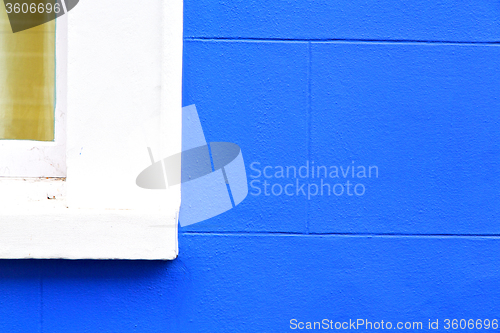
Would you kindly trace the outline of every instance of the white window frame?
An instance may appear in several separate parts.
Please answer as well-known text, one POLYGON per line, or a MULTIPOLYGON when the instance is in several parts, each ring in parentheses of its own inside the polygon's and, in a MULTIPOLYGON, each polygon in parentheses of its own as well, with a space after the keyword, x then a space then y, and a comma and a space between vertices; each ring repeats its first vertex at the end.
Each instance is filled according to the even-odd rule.
MULTIPOLYGON (((64 91, 58 94, 56 109, 61 112, 60 127, 66 133, 67 141, 57 141, 64 138, 64 132, 58 136, 56 124, 56 143, 42 143, 43 149, 64 146, 67 168, 67 179, 0 178, 0 258, 132 259, 173 259, 178 255, 177 234, 177 222, 180 203, 180 186, 174 186, 166 190, 146 190, 135 185, 135 177, 151 163, 147 147, 152 146, 156 160, 181 151, 182 73, 182 45, 183 7, 182 0, 149 0, 142 3, 139 9, 131 3, 126 5, 120 0, 87 0, 81 2, 68 14, 58 19, 57 26, 62 29, 67 19, 67 72, 67 86, 60 88, 67 91, 67 99, 61 98, 64 91), (148 105, 153 89, 157 90, 158 110, 149 110, 148 105), (145 48, 146 64, 135 66, 133 61, 141 61, 141 48, 145 48), (156 63, 161 74, 158 78, 148 74, 156 63), (104 113, 115 117, 116 124, 106 124, 104 113), (111 87, 101 95, 96 93, 95 86, 111 87), (158 13, 162 18, 148 17, 145 12, 158 13), (130 81, 123 81, 122 71, 129 73, 130 81), (148 38, 141 29, 142 25, 154 37, 148 38), (128 22, 123 32, 115 25, 128 22), (128 47, 136 47, 129 55, 128 47), (144 99, 140 90, 137 94, 135 89, 144 90, 144 99), (124 114, 123 120, 116 115, 124 114), (135 94, 135 99, 126 97, 135 94), (130 28, 139 30, 136 34, 130 28)), ((12 142, 12 147, 30 144, 26 142, 12 142)), ((58 86, 63 81, 58 72, 58 86)), ((58 37, 65 37, 58 29, 58 37)))

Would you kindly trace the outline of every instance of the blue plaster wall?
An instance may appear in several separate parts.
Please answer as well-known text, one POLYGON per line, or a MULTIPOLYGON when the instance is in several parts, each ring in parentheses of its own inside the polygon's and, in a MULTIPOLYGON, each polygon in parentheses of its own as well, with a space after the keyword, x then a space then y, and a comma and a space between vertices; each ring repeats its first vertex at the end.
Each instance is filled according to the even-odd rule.
POLYGON ((289 320, 318 321, 326 318, 337 321, 362 318, 374 321, 422 321, 452 319, 500 319, 500 172, 500 44, 500 3, 496 1, 307 1, 241 1, 185 0, 184 105, 196 103, 208 141, 229 141, 241 145, 249 176, 255 174, 249 164, 302 166, 307 160, 326 165, 378 165, 379 178, 366 180, 366 194, 361 197, 316 196, 310 200, 302 196, 249 196, 236 208, 210 220, 179 230, 180 257, 171 262, 115 261, 58 261, 36 260, 0 262, 0 332, 289 332, 289 320))

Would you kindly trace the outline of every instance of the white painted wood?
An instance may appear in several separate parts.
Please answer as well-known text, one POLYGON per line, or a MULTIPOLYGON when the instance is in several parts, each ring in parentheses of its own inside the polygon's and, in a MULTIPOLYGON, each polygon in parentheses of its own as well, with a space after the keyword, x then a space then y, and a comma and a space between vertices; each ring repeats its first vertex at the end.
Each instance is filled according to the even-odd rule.
POLYGON ((166 157, 181 152, 182 148, 182 70, 183 36, 182 32, 183 24, 183 0, 163 0, 162 14, 163 18, 162 25, 162 59, 161 82, 162 89, 161 100, 160 129, 162 134, 166 134, 161 138, 159 150, 160 155, 157 159, 166 157))
POLYGON ((177 220, 175 215, 153 214, 149 212, 126 211, 83 210, 59 208, 46 210, 42 209, 35 210, 3 213, 0 217, 0 258, 55 258, 78 259, 174 259, 177 255, 177 220))
MULTIPOLYGON (((0 178, 0 199, 1 207, 0 216, 7 214, 11 215, 16 212, 23 212, 35 210, 48 210, 52 208, 66 208, 66 183, 64 178, 44 178, 40 179, 30 178, 0 178)), ((18 228, 22 230, 25 228, 20 225, 18 228)))
POLYGON ((173 259, 177 256, 177 212, 133 210, 77 209, 66 208, 66 181, 60 178, 42 179, 22 179, 2 178, 0 182, 0 200, 2 207, 0 214, 0 258, 56 258, 79 259, 173 259))
POLYGON ((147 147, 151 147, 157 160, 181 151, 182 71, 182 0, 146 0, 139 6, 129 6, 118 0, 88 0, 80 2, 67 16, 68 20, 67 115, 67 180, 0 180, 0 199, 5 199, 0 208, 0 258, 19 258, 172 259, 177 256, 177 218, 180 205, 180 185, 161 191, 140 189, 135 182, 137 175, 151 163, 147 147), (46 199, 56 192, 55 199, 46 199))
POLYGON ((55 121, 55 138, 53 142, 49 142, 25 140, 0 140, 0 177, 66 177, 66 113, 67 107, 66 103, 67 81, 67 14, 59 18, 56 23, 56 86, 55 121))

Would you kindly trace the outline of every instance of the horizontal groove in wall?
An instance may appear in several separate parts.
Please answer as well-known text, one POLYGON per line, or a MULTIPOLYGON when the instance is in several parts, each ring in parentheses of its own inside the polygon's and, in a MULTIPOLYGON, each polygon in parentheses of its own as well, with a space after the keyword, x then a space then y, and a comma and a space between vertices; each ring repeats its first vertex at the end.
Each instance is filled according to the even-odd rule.
POLYGON ((233 42, 237 41, 239 42, 243 41, 250 42, 306 42, 329 43, 380 43, 387 44, 385 43, 398 44, 433 44, 456 45, 481 45, 500 46, 500 41, 481 42, 469 41, 468 42, 462 41, 445 41, 423 40, 395 40, 373 39, 295 39, 273 38, 238 38, 216 37, 184 37, 184 41, 222 41, 233 42))
POLYGON ((178 231, 184 235, 203 235, 226 236, 296 236, 317 237, 334 236, 357 237, 369 238, 372 237, 392 237, 397 238, 401 237, 416 238, 479 238, 500 239, 500 234, 416 234, 394 233, 310 233, 308 234, 304 233, 282 232, 227 232, 205 231, 193 232, 195 231, 178 231))

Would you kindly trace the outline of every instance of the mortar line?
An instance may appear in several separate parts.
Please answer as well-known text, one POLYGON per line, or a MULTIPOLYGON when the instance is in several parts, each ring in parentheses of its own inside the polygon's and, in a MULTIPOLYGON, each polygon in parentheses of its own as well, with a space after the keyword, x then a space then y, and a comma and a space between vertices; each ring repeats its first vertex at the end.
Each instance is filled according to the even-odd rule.
POLYGON ((40 332, 43 333, 43 322, 44 324, 43 311, 44 306, 43 297, 43 271, 41 266, 42 264, 41 262, 39 266, 40 272, 40 332))
POLYGON ((364 237, 362 238, 379 237, 395 238, 399 237, 420 238, 487 238, 500 239, 500 234, 423 234, 401 233, 311 233, 307 235, 301 232, 274 232, 270 231, 266 232, 251 231, 247 232, 243 231, 237 231, 233 232, 229 231, 183 231, 182 234, 187 235, 206 235, 229 236, 293 236, 316 237, 342 236, 349 237, 364 237))
POLYGON ((441 40, 429 40, 407 39, 360 39, 338 38, 265 38, 243 37, 199 37, 189 36, 184 38, 184 40, 191 41, 224 41, 233 42, 237 41, 260 42, 328 42, 351 43, 364 43, 368 44, 375 43, 406 44, 434 44, 457 45, 481 45, 500 46, 500 41, 463 41, 441 40))
MULTIPOLYGON (((307 106, 306 115, 307 139, 306 137, 307 143, 307 157, 308 163, 311 163, 311 133, 312 107, 311 86, 312 78, 311 80, 312 64, 312 57, 311 42, 308 42, 308 62, 307 67, 308 65, 307 72, 307 106)), ((309 234, 310 226, 310 203, 308 199, 306 205, 306 234, 309 234)))

